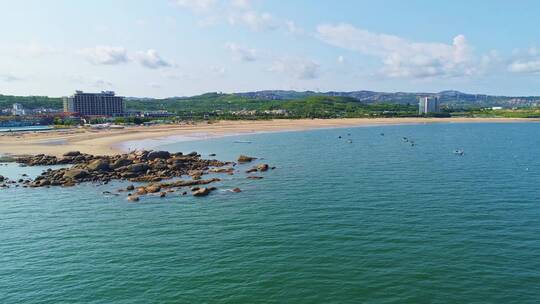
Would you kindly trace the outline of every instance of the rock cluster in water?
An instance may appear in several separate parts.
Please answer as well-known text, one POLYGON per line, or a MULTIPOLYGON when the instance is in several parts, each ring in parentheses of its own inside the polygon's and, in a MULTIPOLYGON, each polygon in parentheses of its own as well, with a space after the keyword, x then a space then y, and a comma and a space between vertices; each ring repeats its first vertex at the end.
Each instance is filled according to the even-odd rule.
MULTIPOLYGON (((150 194, 157 194, 161 197, 165 197, 168 193, 175 192, 174 188, 192 187, 191 192, 193 196, 205 196, 214 191, 216 187, 196 187, 219 181, 219 178, 201 179, 204 174, 213 173, 225 173, 230 175, 234 174, 236 163, 204 159, 196 152, 187 154, 162 151, 135 151, 128 154, 109 156, 98 156, 72 151, 65 154, 61 157, 46 155, 22 156, 15 159, 22 166, 39 166, 72 165, 68 167, 57 169, 48 169, 34 179, 27 178, 16 181, 10 181, 0 175, 0 187, 9 187, 9 184, 21 184, 25 187, 44 187, 57 186, 70 187, 80 183, 94 182, 107 184, 110 180, 128 180, 132 182, 138 182, 149 183, 145 186, 136 187, 132 184, 125 189, 120 189, 119 192, 129 192, 128 197, 129 201, 138 201, 140 196, 150 194), (191 180, 171 180, 182 176, 190 176, 191 180), (170 180, 166 182, 160 182, 164 180, 170 180)), ((264 164, 259 164, 246 171, 246 173, 263 172, 274 168, 264 164)), ((239 164, 254 161, 257 158, 241 155, 238 160, 239 164)), ((253 179, 260 179, 260 176, 247 176, 253 179)), ((240 188, 236 188, 231 192, 240 192, 240 188)), ((183 191, 182 195, 187 195, 187 191, 183 191)))
POLYGON ((185 175, 189 175, 198 180, 205 171, 212 167, 221 167, 234 164, 220 161, 203 159, 195 151, 186 155, 182 153, 170 153, 166 151, 136 151, 131 153, 112 156, 95 156, 74 151, 66 153, 60 159, 54 156, 38 155, 18 158, 17 162, 28 166, 49 165, 74 165, 70 167, 45 171, 28 185, 32 187, 53 186, 70 186, 84 182, 99 182, 106 183, 112 180, 122 179, 137 182, 158 182, 164 179, 169 179, 185 175))

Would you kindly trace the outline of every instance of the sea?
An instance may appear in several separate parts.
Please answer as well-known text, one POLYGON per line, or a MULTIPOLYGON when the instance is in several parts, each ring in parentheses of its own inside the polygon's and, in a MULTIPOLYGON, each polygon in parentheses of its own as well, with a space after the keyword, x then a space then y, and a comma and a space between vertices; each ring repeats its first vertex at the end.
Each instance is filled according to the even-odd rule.
MULTIPOLYGON (((136 203, 128 202, 124 193, 116 196, 116 190, 127 186, 126 182, 80 185, 73 188, 0 189, 0 303, 538 303, 540 296, 540 123, 441 123, 411 125, 373 126, 293 132, 255 134, 166 143, 158 148, 171 151, 200 152, 204 158, 214 152, 219 160, 235 160, 241 153, 252 156, 277 168, 261 174, 265 179, 249 180, 243 172, 251 165, 238 166, 242 172, 231 176, 223 175, 217 190, 207 197, 199 198, 174 193, 165 198, 145 197, 136 203), (241 194, 228 191, 239 186, 241 194)), ((0 166, 0 174, 11 178, 40 174, 45 168, 9 165, 0 166)))

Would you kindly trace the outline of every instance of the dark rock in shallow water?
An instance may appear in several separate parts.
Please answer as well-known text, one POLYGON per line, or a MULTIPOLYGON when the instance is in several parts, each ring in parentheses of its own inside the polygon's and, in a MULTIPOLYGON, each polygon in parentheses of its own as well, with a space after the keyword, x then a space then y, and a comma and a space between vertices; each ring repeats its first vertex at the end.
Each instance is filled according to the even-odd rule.
POLYGON ((139 163, 137 164, 129 165, 127 168, 127 170, 133 173, 137 173, 146 172, 149 168, 149 166, 147 164, 143 163, 139 163))
POLYGON ((81 169, 70 169, 65 172, 63 176, 66 179, 80 179, 89 176, 89 172, 87 170, 81 169))
POLYGON ((269 165, 267 164, 260 164, 256 166, 256 169, 259 171, 264 172, 268 170, 269 169, 269 165))
POLYGON ((161 159, 166 159, 170 158, 170 153, 167 151, 152 151, 148 153, 147 158, 148 160, 161 159))
POLYGON ((110 169, 109 162, 106 160, 102 159, 98 159, 91 162, 87 165, 87 169, 91 171, 109 171, 110 169))
POLYGON ((132 160, 125 158, 120 158, 112 163, 111 168, 114 169, 131 165, 133 162, 132 160))
POLYGON ((252 167, 254 168, 251 168, 245 171, 246 173, 250 173, 257 172, 258 171, 256 167, 252 167))
POLYGON ((146 186, 145 191, 148 193, 156 193, 160 191, 161 190, 161 186, 159 185, 151 185, 147 187, 146 186))
POLYGON ((3 182, 5 179, 5 177, 1 175, 0 176, 0 182, 3 182))
POLYGON ((138 202, 139 200, 139 196, 135 195, 130 195, 132 196, 128 196, 127 200, 133 202, 138 202))
POLYGON ((240 155, 238 158, 238 162, 241 163, 245 163, 250 162, 257 159, 256 157, 252 157, 244 155, 240 155))
POLYGON ((206 196, 216 189, 217 188, 213 187, 208 188, 204 187, 205 188, 201 188, 193 192, 192 195, 196 197, 206 196))
POLYGON ((70 157, 79 156, 81 154, 80 151, 71 151, 64 153, 63 156, 66 157, 70 157))

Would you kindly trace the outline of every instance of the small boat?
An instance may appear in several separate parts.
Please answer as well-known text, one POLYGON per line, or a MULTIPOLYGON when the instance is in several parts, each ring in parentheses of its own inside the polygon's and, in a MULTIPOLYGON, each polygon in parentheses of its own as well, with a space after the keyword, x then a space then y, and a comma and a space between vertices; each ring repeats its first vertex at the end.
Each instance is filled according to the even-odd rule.
POLYGON ((402 137, 402 139, 404 142, 408 142, 410 140, 406 137, 402 137))
POLYGON ((352 143, 352 140, 350 139, 346 141, 349 143, 352 143))
POLYGON ((251 141, 239 140, 235 140, 234 143, 250 144, 252 143, 251 141))
POLYGON ((456 149, 454 152, 455 155, 462 156, 464 155, 464 151, 461 149, 456 149))

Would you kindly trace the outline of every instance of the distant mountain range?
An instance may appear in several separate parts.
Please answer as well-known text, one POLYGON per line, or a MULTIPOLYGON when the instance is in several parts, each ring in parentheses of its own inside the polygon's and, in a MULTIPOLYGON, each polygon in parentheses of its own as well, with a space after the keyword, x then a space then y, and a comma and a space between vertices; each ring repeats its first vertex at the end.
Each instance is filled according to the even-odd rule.
POLYGON ((540 96, 498 96, 482 94, 471 94, 453 90, 442 91, 437 93, 419 92, 414 93, 402 92, 389 93, 385 92, 366 91, 364 90, 360 91, 340 92, 336 91, 324 92, 305 91, 301 92, 295 91, 273 90, 239 93, 235 93, 235 95, 253 99, 281 100, 288 99, 299 99, 311 96, 330 96, 349 97, 368 104, 373 103, 388 103, 411 104, 416 104, 419 98, 427 96, 438 97, 442 104, 458 106, 497 106, 514 107, 536 106, 540 105, 540 96))

